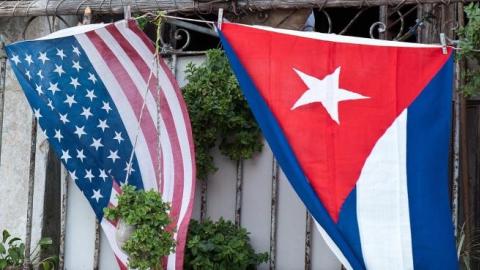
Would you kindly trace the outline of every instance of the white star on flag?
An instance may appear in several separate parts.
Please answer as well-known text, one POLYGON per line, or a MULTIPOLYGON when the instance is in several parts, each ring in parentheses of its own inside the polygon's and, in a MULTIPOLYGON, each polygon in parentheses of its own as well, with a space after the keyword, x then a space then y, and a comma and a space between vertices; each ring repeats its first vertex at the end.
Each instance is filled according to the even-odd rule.
POLYGON ((362 99, 370 98, 354 92, 339 88, 339 78, 341 67, 338 67, 333 73, 326 76, 322 80, 304 73, 296 69, 293 69, 303 81, 308 88, 290 109, 294 110, 301 106, 317 102, 320 102, 332 119, 338 124, 340 125, 338 109, 338 103, 342 101, 362 99))

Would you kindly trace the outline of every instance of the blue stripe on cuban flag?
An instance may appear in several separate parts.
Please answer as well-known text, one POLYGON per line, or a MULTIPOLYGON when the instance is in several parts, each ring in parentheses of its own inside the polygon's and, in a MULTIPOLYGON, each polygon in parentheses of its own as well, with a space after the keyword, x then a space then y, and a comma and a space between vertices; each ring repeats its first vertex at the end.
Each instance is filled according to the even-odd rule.
POLYGON ((452 57, 447 62, 410 106, 402 112, 379 140, 366 161, 356 186, 343 204, 339 217, 338 223, 333 222, 300 168, 299 164, 277 121, 225 37, 220 31, 221 41, 246 98, 270 146, 289 181, 316 221, 319 231, 327 243, 345 267, 352 269, 458 269, 458 264, 455 249, 448 197, 448 151, 450 131, 450 111, 444 108, 450 108, 453 70, 452 57))
POLYGON ((103 83, 96 72, 78 41, 72 36, 53 39, 20 42, 9 45, 6 49, 11 65, 43 132, 48 138, 50 144, 92 207, 99 221, 103 219, 103 208, 107 207, 111 198, 113 178, 120 186, 125 180, 129 171, 128 183, 142 189, 143 184, 136 155, 134 155, 130 167, 129 162, 133 147, 118 110, 103 83), (42 53, 46 57, 42 60, 42 53))

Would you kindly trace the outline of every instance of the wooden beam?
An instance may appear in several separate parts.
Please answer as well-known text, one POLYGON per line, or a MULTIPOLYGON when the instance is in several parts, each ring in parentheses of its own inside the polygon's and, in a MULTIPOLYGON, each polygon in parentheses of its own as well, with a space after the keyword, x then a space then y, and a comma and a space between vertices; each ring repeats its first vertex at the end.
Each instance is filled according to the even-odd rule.
MULTIPOLYGON (((215 11, 220 8, 224 8, 227 12, 233 10, 233 6, 232 1, 221 1, 210 3, 195 2, 191 0, 178 0, 174 1, 168 0, 91 0, 56 0, 44 1, 36 0, 10 1, 0 0, 0 17, 38 16, 65 15, 74 15, 83 14, 88 5, 94 14, 123 14, 123 7, 130 4, 132 13, 147 12, 154 12, 160 10, 172 12, 179 11, 185 12, 204 11, 215 11)), ((428 4, 446 2, 442 0, 339 0, 247 0, 237 0, 235 9, 244 9, 261 11, 265 10, 280 9, 290 9, 324 7, 346 7, 394 5, 403 4, 414 4, 423 3, 428 4)), ((449 0, 450 3, 457 2, 470 2, 473 0, 449 0)))

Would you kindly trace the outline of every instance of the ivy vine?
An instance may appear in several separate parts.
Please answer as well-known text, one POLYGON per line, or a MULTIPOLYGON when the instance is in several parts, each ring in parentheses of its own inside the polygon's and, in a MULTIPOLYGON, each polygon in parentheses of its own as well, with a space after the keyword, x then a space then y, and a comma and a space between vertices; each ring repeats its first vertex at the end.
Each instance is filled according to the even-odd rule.
POLYGON ((460 39, 459 43, 461 50, 458 51, 458 56, 466 60, 469 67, 475 67, 477 68, 470 68, 462 69, 462 76, 464 80, 464 83, 461 90, 466 97, 471 97, 477 95, 480 89, 480 70, 478 67, 480 63, 480 8, 478 3, 471 3, 464 9, 468 22, 465 26, 460 28, 458 34, 460 39))
POLYGON ((208 174, 216 170, 211 151, 217 144, 222 154, 235 161, 252 158, 254 154, 262 150, 263 144, 260 129, 256 123, 223 51, 218 49, 208 50, 206 61, 200 65, 188 64, 186 70, 186 77, 189 83, 183 88, 183 95, 189 111, 195 145, 197 168, 197 179, 207 179, 208 174))

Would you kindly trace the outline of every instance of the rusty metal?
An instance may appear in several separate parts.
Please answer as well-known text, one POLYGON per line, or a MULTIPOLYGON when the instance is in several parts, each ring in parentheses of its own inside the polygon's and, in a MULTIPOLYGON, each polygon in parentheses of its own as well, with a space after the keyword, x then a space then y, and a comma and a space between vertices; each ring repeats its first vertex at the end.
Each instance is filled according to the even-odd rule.
POLYGON ((68 189, 69 181, 71 181, 71 179, 69 175, 67 170, 65 168, 61 171, 63 171, 63 175, 62 179, 63 179, 61 191, 61 215, 60 234, 60 238, 59 261, 59 269, 64 269, 65 255, 65 247, 66 229, 67 211, 68 193, 68 189))
POLYGON ((3 130, 3 126, 4 104, 5 86, 6 84, 6 65, 7 57, 5 49, 5 43, 4 39, 2 35, 0 35, 0 164, 1 162, 2 138, 3 130))
POLYGON ((312 238, 312 227, 313 221, 312 217, 309 213, 307 209, 306 212, 306 216, 305 237, 305 246, 304 269, 307 270, 311 270, 312 268, 311 260, 312 258, 311 250, 312 238))
POLYGON ((30 150, 29 169, 28 189, 27 202, 27 210, 26 225, 25 248, 24 252, 25 258, 23 268, 25 270, 29 270, 31 266, 31 260, 30 256, 31 252, 32 225, 33 207, 34 186, 35 176, 35 164, 36 152, 37 130, 37 119, 32 115, 31 130, 31 139, 30 150))
POLYGON ((277 232, 277 226, 278 204, 278 185, 280 170, 278 162, 274 156, 272 164, 272 173, 271 196, 271 208, 270 231, 270 235, 269 266, 269 270, 276 270, 276 254, 277 232))
POLYGON ((95 242, 94 251, 93 266, 93 270, 99 270, 100 250, 100 227, 98 219, 95 219, 95 242))
POLYGON ((207 185, 208 179, 201 179, 201 195, 200 216, 200 221, 202 222, 206 220, 207 210, 207 193, 208 187, 207 185))
POLYGON ((242 200, 243 194, 242 190, 243 184, 243 160, 239 160, 238 162, 237 160, 236 173, 236 190, 235 211, 235 224, 238 226, 242 225, 241 224, 241 216, 242 200))

